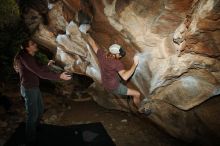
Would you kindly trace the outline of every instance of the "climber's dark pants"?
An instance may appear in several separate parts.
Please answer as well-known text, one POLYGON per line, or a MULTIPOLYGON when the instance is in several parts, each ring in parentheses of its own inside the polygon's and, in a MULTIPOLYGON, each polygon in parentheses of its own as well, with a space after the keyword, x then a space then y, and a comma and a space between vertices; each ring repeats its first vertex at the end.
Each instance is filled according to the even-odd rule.
POLYGON ((25 102, 25 106, 27 114, 26 121, 26 142, 33 141, 36 139, 36 128, 41 116, 43 113, 43 103, 41 93, 39 88, 38 87, 29 89, 27 89, 22 86, 21 87, 21 94, 24 98, 25 102))
POLYGON ((117 88, 114 90, 109 91, 117 95, 127 95, 128 88, 126 88, 128 87, 123 84, 121 82, 118 87, 119 88, 117 88))

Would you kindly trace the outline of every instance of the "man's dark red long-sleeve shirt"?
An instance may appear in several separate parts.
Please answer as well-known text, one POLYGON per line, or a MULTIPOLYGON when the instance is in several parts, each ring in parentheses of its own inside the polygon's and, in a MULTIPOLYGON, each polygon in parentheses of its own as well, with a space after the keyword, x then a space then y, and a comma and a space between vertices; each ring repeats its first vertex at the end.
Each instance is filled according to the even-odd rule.
POLYGON ((18 57, 19 61, 19 72, 21 83, 21 85, 25 87, 26 88, 30 88, 39 87, 39 77, 43 79, 54 80, 59 80, 60 78, 60 74, 55 73, 49 70, 48 66, 42 66, 38 64, 35 58, 35 57, 24 51, 23 51, 21 52, 20 52, 18 57))

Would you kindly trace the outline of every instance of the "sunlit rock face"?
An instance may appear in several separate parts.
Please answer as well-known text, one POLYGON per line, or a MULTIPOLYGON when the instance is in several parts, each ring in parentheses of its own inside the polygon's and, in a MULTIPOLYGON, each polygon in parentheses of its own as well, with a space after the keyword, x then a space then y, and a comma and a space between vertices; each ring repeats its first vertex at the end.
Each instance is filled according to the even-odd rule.
MULTIPOLYGON (((219 96, 213 97, 220 94, 220 18, 220 0, 160 0, 99 0, 83 0, 87 5, 85 12, 93 15, 92 22, 92 29, 91 34, 102 49, 107 49, 113 43, 117 43, 123 46, 127 52, 127 56, 121 60, 128 69, 132 65, 134 55, 140 55, 140 62, 135 73, 132 78, 128 83, 128 86, 138 89, 142 94, 146 106, 152 108, 153 113, 150 118, 173 136, 190 141, 205 137, 212 139, 220 135, 220 119, 216 117, 220 111, 219 104, 220 106, 219 96)), ((53 3, 53 7, 49 9, 48 16, 49 25, 44 25, 39 21, 38 29, 34 36, 37 41, 52 51, 56 57, 56 60, 62 63, 65 70, 75 73, 86 75, 92 78, 95 82, 88 90, 96 102, 105 107, 127 111, 128 107, 126 102, 123 98, 108 93, 102 88, 98 63, 95 54, 88 45, 84 35, 79 31, 77 13, 81 7, 80 1, 76 0, 64 0, 53 3)))

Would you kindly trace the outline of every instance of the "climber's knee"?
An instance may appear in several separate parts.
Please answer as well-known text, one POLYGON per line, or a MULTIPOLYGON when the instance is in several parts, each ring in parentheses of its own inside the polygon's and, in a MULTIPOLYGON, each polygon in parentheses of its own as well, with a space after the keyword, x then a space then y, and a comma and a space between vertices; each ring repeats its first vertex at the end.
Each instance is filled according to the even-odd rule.
POLYGON ((137 97, 135 98, 140 98, 140 92, 136 90, 128 88, 127 95, 137 97))

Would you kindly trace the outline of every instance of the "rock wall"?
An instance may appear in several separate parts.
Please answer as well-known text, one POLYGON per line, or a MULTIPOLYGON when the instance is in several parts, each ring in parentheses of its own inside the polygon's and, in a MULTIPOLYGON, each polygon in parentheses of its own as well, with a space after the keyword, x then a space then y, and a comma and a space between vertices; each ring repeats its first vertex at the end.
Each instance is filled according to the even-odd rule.
POLYGON ((152 1, 148 0, 80 0, 62 0, 48 4, 48 22, 47 26, 40 21, 42 16, 37 10, 31 9, 29 13, 25 17, 28 22, 34 22, 29 29, 37 29, 34 36, 35 40, 49 49, 55 54, 56 60, 61 62, 65 70, 75 73, 86 75, 92 78, 95 82, 88 90, 97 103, 108 108, 128 111, 127 103, 124 98, 109 94, 101 86, 99 67, 94 53, 86 42, 84 35, 79 31, 77 13, 81 8, 92 17, 92 29, 91 34, 102 49, 107 49, 113 43, 119 43, 126 49, 127 55, 122 61, 128 69, 131 65, 135 54, 140 56, 140 63, 132 79, 128 82, 128 86, 138 89, 141 93, 146 107, 151 107, 153 113, 150 118, 173 136, 189 141, 199 140, 203 142, 220 138, 220 118, 214 117, 220 113, 219 107, 220 103, 218 95, 220 94, 220 38, 220 0, 156 0, 152 1), (35 15, 36 21, 29 19, 33 15, 35 15), (202 137, 206 137, 206 139, 199 139, 202 137))

